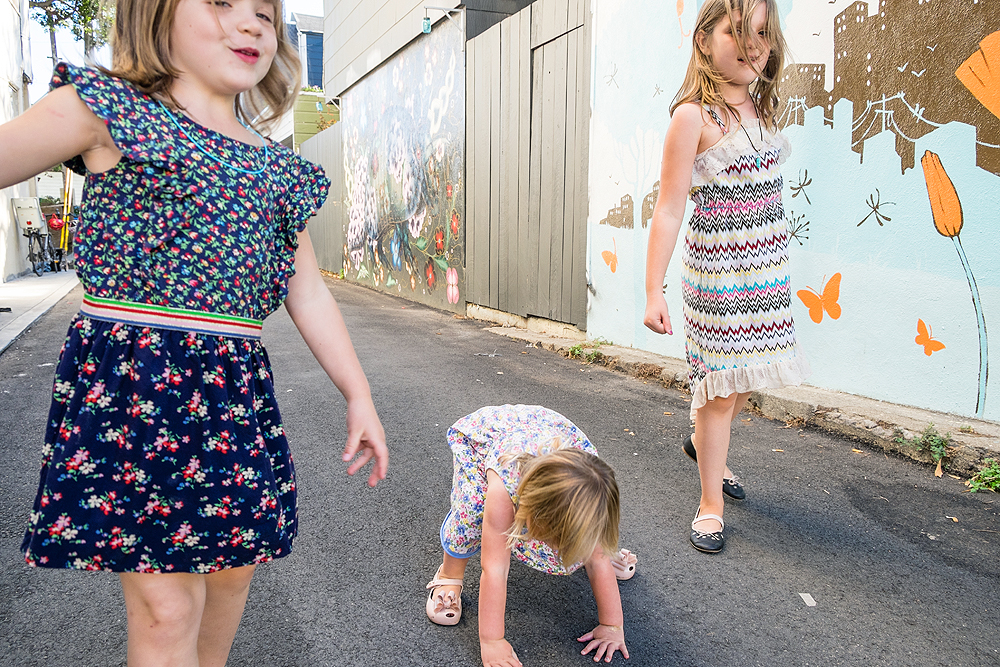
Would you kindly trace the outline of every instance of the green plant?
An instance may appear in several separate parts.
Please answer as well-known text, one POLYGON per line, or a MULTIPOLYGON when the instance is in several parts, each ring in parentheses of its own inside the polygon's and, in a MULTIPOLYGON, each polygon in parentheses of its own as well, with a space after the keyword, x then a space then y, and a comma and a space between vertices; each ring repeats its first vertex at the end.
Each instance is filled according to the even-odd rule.
POLYGON ((976 433, 973 427, 969 425, 964 425, 958 428, 960 433, 967 434, 974 434, 976 433))
POLYGON ((919 439, 915 439, 912 444, 920 452, 929 454, 935 462, 940 463, 948 454, 949 449, 952 447, 951 434, 949 433, 942 436, 938 433, 933 424, 929 424, 922 433, 919 439))
POLYGON ((608 341, 602 338, 598 338, 593 341, 578 343, 567 349, 567 356, 570 358, 580 358, 589 363, 593 363, 603 359, 605 355, 599 351, 600 346, 609 344, 608 341))
POLYGON ((984 460, 984 467, 965 483, 969 488, 970 492, 989 491, 997 492, 1000 491, 1000 463, 995 459, 990 458, 984 460))

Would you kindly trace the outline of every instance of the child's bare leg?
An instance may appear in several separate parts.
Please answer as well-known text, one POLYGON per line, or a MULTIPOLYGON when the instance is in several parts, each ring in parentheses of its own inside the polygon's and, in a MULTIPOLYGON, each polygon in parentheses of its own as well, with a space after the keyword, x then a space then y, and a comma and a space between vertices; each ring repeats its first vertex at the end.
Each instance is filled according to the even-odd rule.
MULTIPOLYGON (((700 505, 700 514, 713 514, 723 516, 724 507, 722 487, 723 476, 726 471, 726 463, 730 438, 730 427, 739 395, 731 395, 727 397, 713 399, 697 410, 695 420, 696 444, 702 491, 700 505)), ((699 530, 710 532, 721 530, 721 525, 713 519, 699 523, 699 530)))
POLYGON ((128 631, 127 659, 129 667, 199 667, 198 639, 205 601, 205 575, 185 573, 120 573, 127 613, 128 631))
POLYGON ((738 416, 745 406, 751 394, 750 392, 738 394, 733 410, 732 421, 735 421, 738 416))
MULTIPOLYGON (((442 578, 455 579, 463 579, 467 564, 469 559, 456 558, 445 553, 443 557, 443 563, 441 573, 442 578)), ((448 592, 454 592, 457 597, 461 592, 461 586, 440 586, 435 590, 434 594, 447 595, 448 592)))
MULTIPOLYGON (((746 404, 751 394, 752 393, 741 393, 736 395, 736 399, 732 409, 732 415, 730 421, 735 421, 738 416, 746 404)), ((700 453, 699 443, 700 439, 697 434, 697 427, 696 432, 692 437, 692 441, 695 446, 696 451, 700 453)), ((724 478, 732 478, 734 476, 730 468, 726 464, 724 471, 724 478)))
POLYGON ((216 572, 205 575, 205 597, 204 610, 198 636, 198 647, 199 667, 224 667, 243 613, 255 567, 251 565, 216 572))

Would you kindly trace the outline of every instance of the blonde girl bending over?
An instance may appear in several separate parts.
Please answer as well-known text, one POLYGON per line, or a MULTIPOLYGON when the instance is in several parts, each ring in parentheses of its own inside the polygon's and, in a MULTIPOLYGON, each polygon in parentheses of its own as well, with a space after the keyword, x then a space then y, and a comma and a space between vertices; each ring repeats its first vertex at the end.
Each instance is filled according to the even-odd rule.
POLYGON ((567 575, 584 565, 597 603, 597 626, 577 639, 587 643, 581 654, 595 653, 594 659, 610 661, 617 650, 627 659, 622 608, 617 581, 633 576, 637 557, 618 546, 619 494, 613 471, 597 457, 595 448, 581 431, 562 415, 541 406, 508 405, 485 407, 457 421, 448 431, 448 441, 453 453, 454 469, 451 510, 441 526, 440 537, 444 553, 443 562, 430 584, 426 610, 431 621, 443 625, 458 624, 462 611, 461 592, 467 560, 482 548, 479 603, 479 630, 482 662, 487 667, 521 667, 521 663, 505 636, 504 617, 511 555, 532 568, 551 574, 567 575))
POLYGON ((754 389, 799 384, 809 373, 808 364, 797 344, 791 310, 787 231, 779 166, 787 157, 791 147, 775 125, 779 78, 783 68, 785 47, 775 0, 706 0, 699 12, 693 36, 693 51, 683 86, 674 99, 662 157, 660 188, 653 216, 647 257, 645 325, 657 333, 673 334, 662 284, 682 223, 687 197, 695 203, 682 250, 682 288, 684 328, 695 431, 683 444, 683 451, 698 462, 702 489, 699 507, 691 527, 690 541, 697 550, 716 554, 724 548, 723 493, 739 500, 746 496, 742 485, 727 465, 731 424, 754 389))

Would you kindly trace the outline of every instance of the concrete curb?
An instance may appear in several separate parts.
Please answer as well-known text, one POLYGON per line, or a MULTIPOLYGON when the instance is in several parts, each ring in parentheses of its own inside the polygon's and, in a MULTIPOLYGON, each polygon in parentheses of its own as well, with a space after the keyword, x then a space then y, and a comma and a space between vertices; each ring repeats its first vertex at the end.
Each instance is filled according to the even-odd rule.
MULTIPOLYGON (((799 426, 812 426, 899 455, 931 465, 935 463, 929 451, 921 447, 921 434, 930 427, 950 439, 950 447, 942 465, 943 472, 956 476, 969 477, 979 471, 988 457, 1000 460, 1000 424, 955 415, 888 403, 874 399, 804 385, 754 392, 749 401, 751 408, 765 417, 799 426)), ((513 327, 489 326, 486 330, 590 363, 597 364, 642 379, 656 379, 665 387, 687 391, 687 362, 630 348, 583 342, 575 339, 513 327)))

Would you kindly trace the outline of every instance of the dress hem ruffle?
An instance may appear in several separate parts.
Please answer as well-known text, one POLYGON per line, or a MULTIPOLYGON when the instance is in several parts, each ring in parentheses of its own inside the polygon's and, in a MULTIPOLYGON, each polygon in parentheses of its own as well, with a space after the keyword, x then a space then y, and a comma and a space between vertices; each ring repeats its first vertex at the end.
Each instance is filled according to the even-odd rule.
POLYGON ((800 385, 812 373, 807 359, 796 345, 794 358, 773 364, 757 365, 709 372, 693 389, 690 416, 693 421, 697 410, 711 400, 729 396, 735 393, 747 393, 761 389, 800 385))

